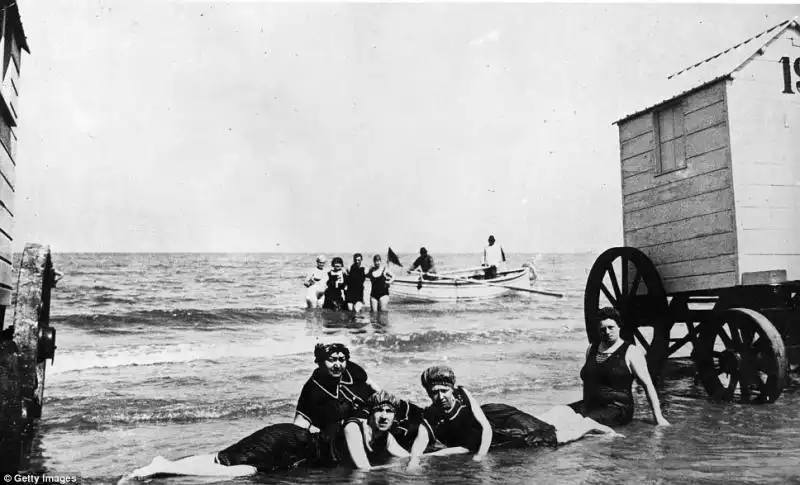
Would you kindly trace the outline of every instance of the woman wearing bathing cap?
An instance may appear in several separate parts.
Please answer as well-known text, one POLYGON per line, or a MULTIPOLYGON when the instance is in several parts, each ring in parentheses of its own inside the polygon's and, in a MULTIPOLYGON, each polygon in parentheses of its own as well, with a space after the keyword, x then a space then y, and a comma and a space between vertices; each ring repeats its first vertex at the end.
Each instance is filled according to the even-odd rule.
POLYGON ((473 452, 477 461, 492 448, 550 447, 577 439, 590 432, 615 433, 612 429, 579 415, 566 406, 558 406, 538 418, 507 404, 479 404, 464 387, 456 385, 456 378, 453 369, 443 364, 427 368, 421 375, 421 382, 431 400, 431 405, 424 409, 424 415, 430 434, 420 433, 412 446, 409 466, 415 466, 421 454, 432 444, 449 448, 460 447, 465 452, 473 452))
POLYGON ((366 412, 365 417, 350 417, 334 437, 328 437, 321 433, 319 437, 319 460, 312 464, 331 466, 344 464, 368 471, 374 464, 388 461, 390 457, 406 457, 410 454, 398 444, 390 432, 395 423, 395 416, 401 403, 391 394, 385 391, 378 391, 366 400, 365 407, 366 412))
POLYGON ((316 267, 309 272, 304 281, 304 286, 307 288, 306 301, 307 308, 315 308, 320 306, 320 300, 323 296, 326 288, 327 274, 325 270, 325 265, 327 260, 323 254, 316 257, 316 267))
POLYGON ((317 366, 303 387, 297 405, 294 423, 304 429, 314 428, 327 433, 331 436, 335 436, 338 427, 343 425, 346 420, 352 417, 366 417, 365 406, 366 400, 379 389, 369 378, 365 370, 350 360, 350 350, 342 343, 317 343, 313 352, 317 366))
POLYGON ((395 424, 395 416, 402 403, 386 391, 378 391, 365 401, 365 418, 350 417, 332 436, 322 433, 312 433, 291 423, 274 424, 266 427, 215 454, 197 455, 173 461, 158 456, 150 465, 138 469, 126 477, 127 479, 144 478, 160 474, 234 477, 290 469, 302 463, 306 466, 325 466, 348 465, 367 470, 374 464, 387 461, 391 456, 406 457, 410 454, 399 445, 390 432, 395 424))

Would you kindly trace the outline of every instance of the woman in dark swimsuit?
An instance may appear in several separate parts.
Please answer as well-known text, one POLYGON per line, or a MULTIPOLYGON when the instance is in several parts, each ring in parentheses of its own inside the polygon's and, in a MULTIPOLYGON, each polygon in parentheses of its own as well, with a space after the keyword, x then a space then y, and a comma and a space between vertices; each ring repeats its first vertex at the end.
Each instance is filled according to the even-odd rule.
POLYGON ((303 387, 298 401, 294 423, 281 423, 268 426, 244 438, 230 447, 213 454, 197 455, 173 461, 157 456, 151 464, 134 471, 128 478, 152 476, 158 474, 220 476, 244 476, 256 473, 291 468, 303 462, 321 464, 332 461, 340 455, 332 446, 342 437, 346 423, 355 418, 368 418, 369 412, 368 399, 377 392, 363 368, 350 361, 349 349, 341 343, 317 344, 313 348, 317 367, 303 387))
POLYGON ((366 418, 350 418, 336 435, 326 441, 324 435, 320 436, 318 456, 313 463, 328 466, 343 464, 349 465, 361 469, 368 470, 376 463, 386 462, 391 456, 400 457, 405 457, 409 456, 408 452, 399 445, 390 431, 395 423, 395 416, 400 403, 394 396, 385 391, 379 391, 367 399, 366 406, 368 414, 366 418))
POLYGON ((365 370, 350 360, 350 350, 342 343, 319 344, 315 345, 314 354, 317 367, 303 387, 297 403, 295 419, 294 424, 306 429, 313 427, 332 436, 337 432, 336 427, 341 427, 350 417, 366 417, 365 408, 365 401, 379 389, 369 378, 365 370))
POLYGON ((350 268, 345 277, 345 282, 346 286, 345 293, 345 300, 348 310, 358 312, 360 311, 364 303, 364 284, 366 277, 366 269, 362 265, 363 256, 359 253, 353 254, 353 263, 350 268))
POLYGON ((480 460, 490 449, 503 448, 527 448, 552 447, 578 439, 589 433, 615 434, 612 429, 577 414, 566 406, 556 406, 538 418, 509 405, 495 403, 479 405, 466 389, 455 385, 455 376, 452 369, 446 366, 434 366, 425 370, 420 378, 433 404, 424 410, 425 423, 429 433, 420 433, 412 446, 409 467, 415 467, 422 452, 433 447, 461 448, 463 452, 474 452, 476 460, 480 460))
POLYGON ((617 426, 629 423, 633 419, 634 407, 631 387, 635 377, 645 389, 657 425, 670 425, 661 412, 659 399, 649 373, 645 357, 639 348, 631 345, 620 338, 621 317, 615 309, 607 307, 600 310, 598 314, 600 341, 590 346, 587 351, 585 364, 580 373, 583 383, 583 400, 570 405, 577 413, 609 426, 617 426))
POLYGON ((367 275, 371 282, 370 303, 370 307, 371 311, 381 311, 387 309, 389 300, 389 287, 394 278, 386 266, 381 263, 382 259, 380 255, 373 256, 373 265, 370 269, 367 275))
POLYGON ((346 307, 344 298, 345 278, 344 266, 342 258, 338 257, 334 257, 331 262, 332 268, 327 274, 328 277, 325 290, 323 308, 331 310, 344 310, 346 307))
POLYGON ((410 454, 398 444, 391 432, 400 402, 386 391, 379 391, 366 400, 366 418, 351 418, 332 436, 322 433, 312 433, 291 423, 283 423, 268 426, 215 454, 197 455, 173 461, 158 456, 149 466, 138 469, 125 478, 142 478, 158 475, 244 476, 292 468, 299 465, 332 467, 342 465, 368 470, 375 464, 386 462, 392 457, 406 457, 410 454))

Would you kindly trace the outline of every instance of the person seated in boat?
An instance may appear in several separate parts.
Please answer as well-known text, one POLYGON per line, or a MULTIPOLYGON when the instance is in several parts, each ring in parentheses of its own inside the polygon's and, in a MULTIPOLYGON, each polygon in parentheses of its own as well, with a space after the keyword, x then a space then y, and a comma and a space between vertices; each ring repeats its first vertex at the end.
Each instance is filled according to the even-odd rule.
POLYGON ((409 274, 420 269, 422 272, 422 278, 427 279, 435 279, 435 276, 427 276, 436 273, 435 263, 433 257, 429 255, 427 250, 425 247, 421 247, 419 251, 420 256, 416 258, 412 265, 407 271, 409 274))
POLYGON ((482 266, 484 267, 485 279, 491 279, 497 277, 498 266, 505 266, 506 258, 504 251, 501 245, 495 243, 496 241, 493 235, 490 235, 488 239, 488 246, 485 247, 483 253, 482 266))
POLYGON ((475 453, 474 458, 479 460, 492 448, 552 447, 578 439, 589 433, 616 434, 613 429, 579 415, 566 406, 557 406, 538 418, 507 404, 479 404, 465 388, 455 385, 456 379, 453 370, 447 366, 441 365, 428 368, 421 374, 421 381, 433 404, 424 409, 425 427, 430 433, 419 433, 411 448, 409 467, 418 465, 418 458, 427 448, 438 447, 457 448, 461 451, 475 453))
POLYGON ((325 269, 326 259, 324 255, 319 255, 316 259, 316 267, 309 272, 304 281, 304 285, 307 289, 306 300, 307 308, 315 308, 320 306, 320 300, 323 296, 326 288, 327 277, 325 269))
POLYGON ((294 423, 301 428, 326 432, 331 436, 335 435, 337 427, 343 425, 346 420, 352 417, 366 417, 364 410, 366 401, 369 397, 380 389, 371 380, 364 369, 350 360, 350 351, 344 344, 339 343, 321 344, 315 344, 314 355, 317 367, 302 388, 297 404, 294 423))
POLYGON ((342 258, 338 257, 334 257, 331 262, 332 268, 327 274, 326 279, 326 287, 324 293, 324 297, 323 309, 340 311, 346 308, 344 295, 345 285, 345 277, 344 264, 342 258))
POLYGON ((362 265, 363 257, 360 253, 353 254, 353 263, 345 275, 345 302, 349 311, 359 312, 364 304, 364 283, 367 277, 366 268, 362 265))
POLYGON ((577 413, 609 426, 618 426, 627 424, 632 421, 634 414, 634 405, 632 391, 634 377, 644 388, 657 425, 669 425, 668 421, 663 417, 658 396, 649 372, 645 355, 638 347, 631 345, 620 338, 621 316, 614 308, 606 307, 598 311, 599 342, 591 344, 586 352, 586 361, 580 373, 583 383, 583 399, 570 405, 577 413))
POLYGON ((376 254, 373 258, 373 265, 368 271, 367 276, 371 282, 370 297, 370 307, 371 311, 382 311, 388 309, 389 297, 389 288, 394 278, 393 274, 391 273, 386 265, 382 264, 382 259, 380 255, 376 254))

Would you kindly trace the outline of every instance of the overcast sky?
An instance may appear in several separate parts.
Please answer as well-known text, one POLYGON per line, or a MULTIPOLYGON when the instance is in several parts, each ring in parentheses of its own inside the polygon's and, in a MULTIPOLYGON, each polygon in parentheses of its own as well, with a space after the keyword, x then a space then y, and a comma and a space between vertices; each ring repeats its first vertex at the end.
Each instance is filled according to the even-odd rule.
POLYGON ((422 244, 434 252, 479 252, 492 232, 509 252, 598 251, 622 243, 617 120, 625 115, 633 95, 645 93, 651 83, 800 13, 800 7, 791 5, 685 4, 516 4, 438 3, 406 4, 214 2, 19 0, 31 54, 22 60, 15 238, 16 251, 27 241, 49 243, 55 251, 193 251, 374 252, 391 245, 397 252, 414 252, 422 244))

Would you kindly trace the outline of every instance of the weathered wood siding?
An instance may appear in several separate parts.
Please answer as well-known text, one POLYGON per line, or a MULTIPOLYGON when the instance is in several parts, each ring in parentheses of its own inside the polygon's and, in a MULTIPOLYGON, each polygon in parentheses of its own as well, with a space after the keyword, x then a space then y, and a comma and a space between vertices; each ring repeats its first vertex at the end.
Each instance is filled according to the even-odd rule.
POLYGON ((21 56, 19 41, 20 34, 16 23, 9 14, 0 16, 0 48, 3 58, 0 86, 0 305, 10 305, 12 290, 12 264, 11 247, 13 223, 16 167, 15 162, 17 139, 15 131, 18 117, 19 75, 21 56))
POLYGON ((790 28, 764 48, 762 55, 758 55, 737 72, 728 92, 733 181, 736 209, 736 229, 738 236, 738 266, 740 274, 784 269, 789 280, 800 280, 800 73, 795 72, 793 64, 800 56, 800 31, 790 28), (790 80, 791 93, 784 92, 786 85, 784 69, 780 60, 784 57, 790 58, 790 80))
POLYGON ((657 143, 653 122, 653 112, 648 112, 619 125, 622 167, 623 221, 625 245, 640 249, 652 259, 669 293, 736 285, 736 236, 734 212, 734 194, 732 189, 725 85, 724 81, 686 96, 680 100, 683 109, 686 156, 686 168, 662 174, 656 174, 655 149, 657 143))

